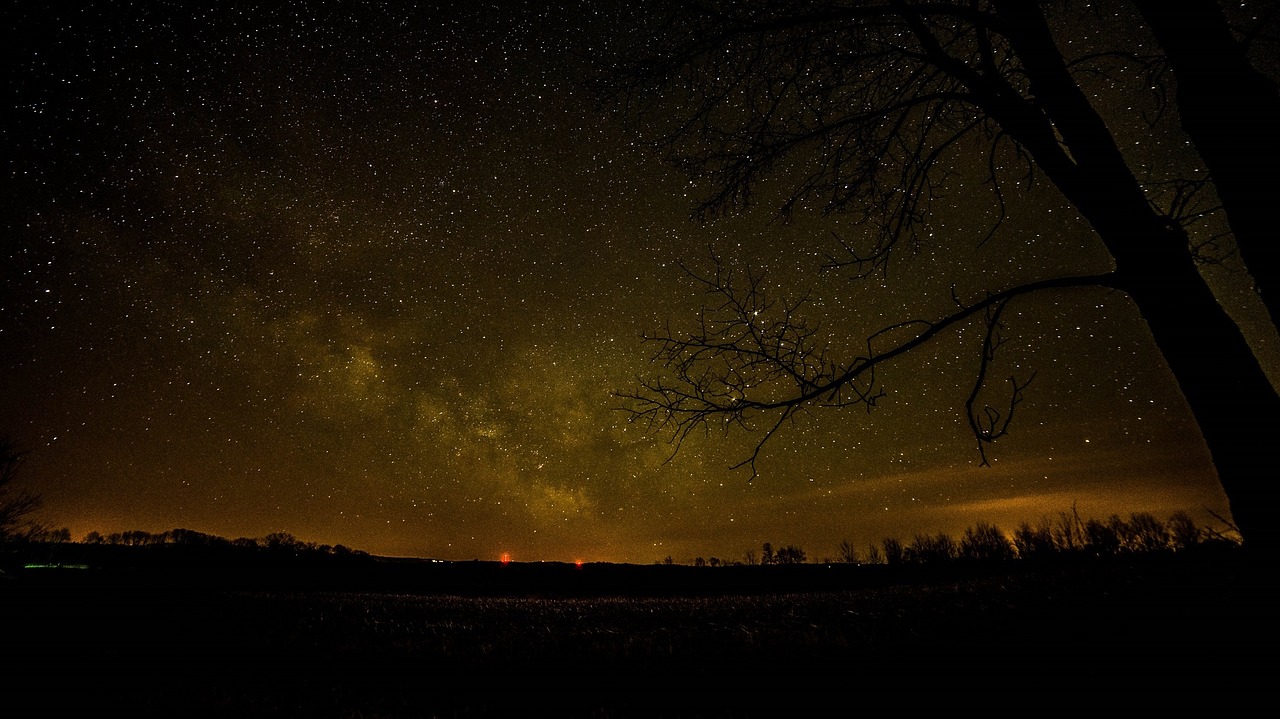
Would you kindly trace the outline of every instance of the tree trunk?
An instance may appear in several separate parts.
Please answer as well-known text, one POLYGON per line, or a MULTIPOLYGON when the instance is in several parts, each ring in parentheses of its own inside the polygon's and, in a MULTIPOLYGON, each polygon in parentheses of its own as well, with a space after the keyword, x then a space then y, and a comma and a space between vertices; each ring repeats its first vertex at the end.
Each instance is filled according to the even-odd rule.
POLYGON ((1221 306, 1196 267, 1185 232, 1154 212, 1102 119, 1076 84, 1056 47, 1039 5, 1019 0, 994 0, 994 4, 1011 26, 1010 40, 1023 62, 1036 100, 1032 110, 1011 104, 993 104, 998 121, 1035 156, 1036 162, 1098 233, 1115 260, 1119 285, 1134 299, 1198 423, 1231 506, 1231 513, 1248 546, 1271 558, 1280 549, 1278 479, 1271 464, 1280 441, 1280 399, 1238 327, 1221 306), (1047 118, 1071 150, 1068 160, 1042 125, 1047 118))
POLYGON ((1275 326, 1280 327, 1280 235, 1277 231, 1275 209, 1277 186, 1273 176, 1280 163, 1280 93, 1275 84, 1251 65, 1244 49, 1234 38, 1222 10, 1214 0, 1186 0, 1174 4, 1165 0, 1137 0, 1136 4, 1157 39, 1177 78, 1176 99, 1182 125, 1203 159, 1224 208, 1239 251, 1275 326))
POLYGON ((1170 226, 1141 201, 1140 193, 1128 198, 1116 195, 1115 188, 1127 184, 1113 175, 1120 171, 1111 167, 1109 180, 1098 178, 1073 189, 1071 200, 1097 231, 1116 261, 1117 286, 1129 294, 1139 309, 1194 416, 1208 448, 1229 503, 1234 520, 1250 550, 1274 558, 1280 548, 1280 479, 1274 467, 1275 448, 1280 446, 1280 398, 1243 335, 1207 285, 1192 256, 1186 234, 1181 228, 1170 226))
POLYGON ((1249 548, 1273 558, 1280 547, 1280 495, 1280 481, 1275 468, 1275 448, 1280 445, 1280 400, 1237 326, 1222 308, 1203 279, 1188 251, 1179 252, 1168 241, 1149 244, 1169 248, 1153 251, 1149 248, 1139 256, 1116 263, 1121 283, 1137 305, 1197 421, 1230 504, 1231 513, 1249 548))

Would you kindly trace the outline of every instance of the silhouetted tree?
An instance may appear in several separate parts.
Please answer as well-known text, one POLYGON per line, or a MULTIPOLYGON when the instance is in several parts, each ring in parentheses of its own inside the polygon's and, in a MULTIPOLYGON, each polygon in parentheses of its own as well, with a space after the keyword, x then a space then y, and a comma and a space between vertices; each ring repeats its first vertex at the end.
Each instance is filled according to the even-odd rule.
POLYGON ((166 537, 162 534, 153 534, 144 530, 128 530, 121 532, 114 532, 106 536, 105 542, 112 545, 139 546, 164 543, 166 537))
POLYGON ((1115 535, 1118 541, 1119 547, 1121 552, 1130 552, 1134 551, 1136 544, 1135 536, 1132 528, 1127 521, 1117 514, 1112 514, 1107 521, 1108 526, 1115 535))
POLYGON ((156 534, 143 530, 130 530, 122 533, 121 543, 130 546, 143 546, 157 544, 163 544, 165 541, 164 533, 156 534))
POLYGON ((983 522, 979 522, 976 526, 967 528, 959 543, 957 554, 958 558, 975 561, 1006 561, 1013 558, 1016 554, 1014 546, 1008 537, 994 525, 983 522))
POLYGON ((866 559, 866 563, 872 565, 885 563, 884 557, 881 552, 880 546, 874 543, 871 543, 868 548, 866 559))
POLYGON ((775 559, 774 551, 770 542, 764 542, 762 546, 761 561, 761 565, 769 565, 774 563, 775 559))
POLYGON ((1046 520, 1034 527, 1028 522, 1022 522, 1014 533, 1013 540, 1018 556, 1023 559, 1041 559, 1054 554, 1056 550, 1049 522, 1046 520))
POLYGON ((882 538, 883 553, 886 565, 898 565, 904 563, 904 549, 900 540, 890 537, 882 538))
POLYGON ((1170 545, 1176 551, 1183 551, 1193 548, 1201 542, 1201 531, 1191 516, 1186 511, 1179 511, 1171 515, 1167 523, 1170 545))
POLYGON ((32 532, 40 529, 39 525, 32 522, 29 517, 42 505, 40 496, 15 487, 14 484, 19 477, 19 471, 26 459, 27 452, 20 450, 11 438, 4 437, 0 439, 0 542, 23 538, 32 532))
POLYGON ((1122 540, 1115 527, 1112 523, 1094 518, 1090 518, 1085 524, 1084 528, 1087 545, 1093 554, 1099 556, 1111 556, 1119 553, 1122 546, 1122 540))
POLYGON ((940 564, 956 559, 957 555, 957 546, 952 537, 943 531, 935 535, 923 534, 917 534, 911 543, 904 548, 904 561, 917 564, 940 564))
POLYGON ((1129 530, 1129 543, 1132 551, 1142 553, 1151 553, 1165 550, 1169 548, 1169 536, 1165 525, 1150 512, 1139 512, 1131 514, 1127 523, 1129 530))
MULTIPOLYGON (((1179 122, 1199 152, 1224 210, 1237 247, 1274 324, 1280 325, 1280 246, 1275 239, 1275 195, 1273 183, 1258 180, 1270 176, 1280 164, 1280 93, 1273 79, 1250 63, 1249 46, 1265 26, 1256 25, 1238 40, 1217 0, 1184 0, 1175 4, 1161 0, 1134 0, 1164 53, 1162 59, 1176 74, 1176 94, 1179 122)), ((1277 14, 1273 6, 1268 14, 1272 22, 1277 14)))
POLYGON ((1086 543, 1085 528, 1074 505, 1070 511, 1061 511, 1051 525, 1051 534, 1054 546, 1057 551, 1063 553, 1074 553, 1083 549, 1086 543))
POLYGON ((184 528, 175 528, 167 533, 166 541, 175 544, 191 546, 209 546, 217 544, 225 544, 226 540, 220 537, 184 528))
POLYGON ((793 545, 787 545, 777 549, 772 563, 781 565, 802 564, 806 562, 806 554, 800 547, 793 545))
POLYGON ((26 542, 51 544, 71 542, 71 534, 69 528, 52 529, 38 525, 32 525, 21 534, 21 539, 26 542))
POLYGON ((839 562, 849 564, 859 564, 859 558, 856 549, 850 540, 844 539, 838 544, 839 562))
POLYGON ((304 545, 293 535, 287 532, 281 531, 277 531, 269 534, 260 541, 259 545, 268 550, 278 552, 295 553, 305 549, 304 545))
MULTIPOLYGON (((1269 79, 1253 70, 1217 16, 1198 24, 1176 21, 1182 5, 1148 0, 1140 5, 1168 56, 1145 50, 1136 13, 1103 18, 1094 5, 1020 0, 872 0, 856 3, 828 0, 647 4, 651 21, 610 77, 628 112, 665 125, 658 141, 673 162, 709 188, 695 212, 704 217, 749 203, 762 179, 781 178, 783 216, 808 208, 850 219, 865 229, 867 242, 838 237, 826 264, 860 277, 885 268, 898 247, 914 248, 929 229, 949 174, 970 175, 980 165, 992 195, 992 223, 971 229, 974 242, 998 242, 1013 190, 1043 176, 1091 227, 1114 261, 1110 272, 1065 272, 1010 286, 951 289, 958 309, 945 317, 907 318, 869 336, 862 354, 836 353, 802 315, 803 303, 779 303, 766 294, 761 277, 729 271, 716 260, 710 272, 691 272, 713 298, 698 326, 686 334, 669 331, 649 337, 667 374, 628 393, 634 417, 671 431, 676 444, 701 427, 750 427, 765 417, 759 441, 739 466, 755 471, 761 448, 799 411, 875 404, 883 395, 876 368, 952 329, 976 323, 978 370, 963 407, 984 465, 987 445, 1005 434, 1030 378, 1010 378, 1007 398, 994 406, 985 402, 988 370, 1002 341, 1004 310, 1025 295, 1096 288, 1124 292, 1139 310, 1199 424, 1245 541, 1270 552, 1280 544, 1277 495, 1269 454, 1280 438, 1280 400, 1238 328, 1200 275, 1199 261, 1223 261, 1212 249, 1230 225, 1261 287, 1275 269, 1271 190, 1258 190, 1241 202, 1264 208, 1260 220, 1245 218, 1237 205, 1218 207, 1214 189, 1228 202, 1227 176, 1255 183, 1240 152, 1220 163, 1209 155, 1237 141, 1238 114, 1220 111, 1221 88, 1236 96, 1252 87, 1275 93, 1269 79), (1090 97, 1090 82, 1110 83, 1161 110, 1168 66, 1179 86, 1179 112, 1202 158, 1170 154, 1147 166, 1124 153, 1111 127, 1141 120, 1140 101, 1115 105, 1111 125, 1090 97), (1059 43, 1060 35, 1083 26, 1089 42, 1059 43), (1233 53, 1197 71, 1201 56, 1222 50, 1233 53), (1212 30, 1212 43, 1195 47, 1212 30), (1205 181, 1201 160, 1215 182, 1205 181)), ((1250 139, 1275 148, 1274 112, 1250 124, 1250 139)), ((1173 133, 1167 113, 1153 112, 1150 132, 1173 133)), ((1260 165, 1269 175, 1275 158, 1260 165)))

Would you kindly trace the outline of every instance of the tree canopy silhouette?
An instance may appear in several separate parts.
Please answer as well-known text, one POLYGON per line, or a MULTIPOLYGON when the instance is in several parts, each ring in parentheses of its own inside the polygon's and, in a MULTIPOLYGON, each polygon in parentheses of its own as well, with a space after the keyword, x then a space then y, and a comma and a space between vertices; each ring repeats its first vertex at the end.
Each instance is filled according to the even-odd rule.
POLYGON ((1002 233, 1015 192, 1046 180, 1094 231, 1114 262, 1110 271, 1055 274, 1012 286, 952 289, 957 308, 945 317, 907 317, 868 338, 856 357, 834 353, 820 331, 805 320, 802 306, 769 297, 760 276, 714 262, 711 271, 691 272, 712 297, 697 327, 650 336, 666 374, 625 393, 634 418, 671 432, 677 444, 696 429, 767 422, 753 453, 738 465, 753 472, 764 444, 798 412, 854 405, 873 406, 882 395, 877 368, 963 324, 982 323, 978 370, 964 409, 981 453, 1007 430, 1030 378, 1011 379, 1006 400, 993 407, 980 401, 1001 335, 1004 309, 1026 295, 1100 286, 1125 293, 1137 307, 1196 419, 1247 545, 1271 551, 1277 546, 1275 482, 1270 449, 1280 440, 1280 400, 1243 335, 1200 274, 1200 264, 1241 257, 1274 321, 1277 297, 1274 231, 1269 226, 1274 183, 1258 188, 1258 171, 1274 172, 1280 114, 1275 83, 1249 59, 1266 26, 1233 27, 1214 0, 1106 4, 1132 21, 1137 33, 1119 27, 1094 4, 1016 0, 757 0, 753 2, 678 2, 647 12, 643 27, 604 82, 627 116, 660 127, 658 142, 672 162, 710 189, 694 211, 701 218, 749 205, 766 179, 783 190, 778 210, 784 217, 808 208, 859 224, 859 237, 836 237, 826 265, 860 278, 886 268, 897 252, 917 246, 929 230, 949 176, 979 167, 991 196, 990 222, 966 228, 974 243, 1010 242, 1002 233), (1177 155, 1147 165, 1122 151, 1107 104, 1088 89, 1094 82, 1141 94, 1151 132, 1185 132, 1191 143, 1167 143, 1177 155), (1065 28, 1085 28, 1091 43, 1059 42, 1065 28))

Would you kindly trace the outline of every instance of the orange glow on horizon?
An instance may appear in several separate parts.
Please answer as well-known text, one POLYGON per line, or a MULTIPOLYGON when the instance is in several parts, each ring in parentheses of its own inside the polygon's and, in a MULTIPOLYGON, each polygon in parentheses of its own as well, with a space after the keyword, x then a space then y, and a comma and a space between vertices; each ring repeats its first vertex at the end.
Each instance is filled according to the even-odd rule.
POLYGON ((500 562, 505 565, 511 562, 510 552, 502 552, 500 556, 500 562))

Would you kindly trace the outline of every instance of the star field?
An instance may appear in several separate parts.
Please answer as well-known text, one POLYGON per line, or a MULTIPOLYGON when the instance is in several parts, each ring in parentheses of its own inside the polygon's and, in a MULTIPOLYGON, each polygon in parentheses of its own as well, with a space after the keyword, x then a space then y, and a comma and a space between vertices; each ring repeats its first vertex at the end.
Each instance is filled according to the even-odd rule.
MULTIPOLYGON (((737 215, 699 223, 688 218, 699 192, 581 88, 617 20, 608 4, 401 8, 382 4, 238 3, 207 10, 154 1, 128 7, 7 8, 6 178, 4 288, 0 333, 5 431, 32 452, 24 476, 46 498, 40 519, 74 534, 183 527, 230 537, 288 531, 304 539, 390 554, 462 559, 630 561, 740 555, 764 541, 800 544, 814 557, 831 556, 844 537, 858 544, 993 521, 1007 529, 1077 503, 1082 514, 1226 510, 1204 445, 1137 313, 1125 297, 1094 288, 1041 296, 1012 304, 998 372, 1037 374, 1010 434, 990 450, 995 465, 982 469, 963 415, 981 328, 972 326, 886 368, 880 408, 806 413, 767 445, 755 480, 728 468, 751 450, 752 436, 693 436, 676 454, 665 438, 628 422, 615 393, 656 372, 641 334, 692 323, 703 297, 678 265, 705 266, 709 247, 731 262, 767 269, 771 288, 810 295, 809 310, 834 348, 858 348, 868 334, 902 319, 945 314, 952 297, 1060 271, 1104 271, 1107 258, 1084 224, 1046 192, 1012 206, 1002 242, 980 245, 956 229, 982 224, 981 183, 960 181, 920 252, 861 284, 819 270, 835 220, 811 214, 780 224, 765 201, 737 215)), ((1248 296, 1224 269, 1223 291, 1248 296)))

